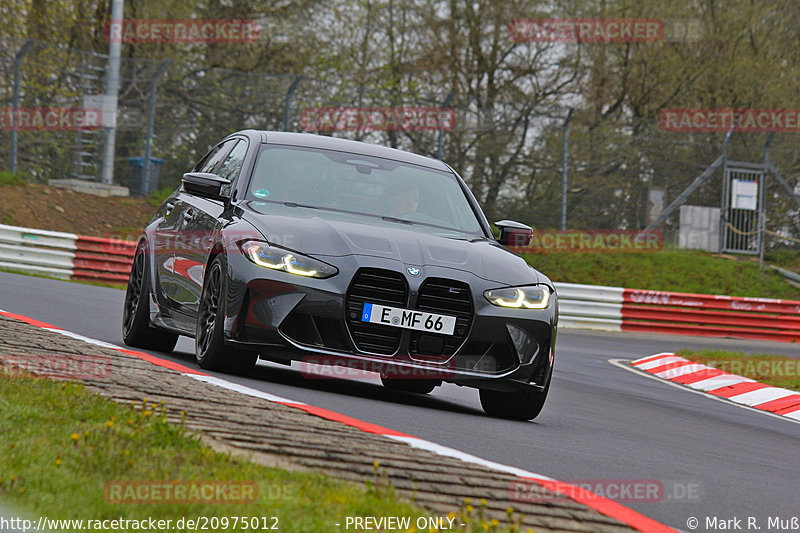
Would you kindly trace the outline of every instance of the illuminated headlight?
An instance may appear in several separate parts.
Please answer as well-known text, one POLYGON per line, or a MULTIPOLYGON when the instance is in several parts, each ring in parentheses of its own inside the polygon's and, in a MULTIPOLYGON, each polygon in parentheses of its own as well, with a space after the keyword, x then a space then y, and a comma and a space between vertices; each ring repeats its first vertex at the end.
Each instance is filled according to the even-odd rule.
POLYGON ((548 287, 539 285, 540 286, 531 286, 488 290, 484 292, 485 298, 494 305, 502 307, 529 309, 544 309, 548 307, 551 292, 548 287))
POLYGON ((263 242, 249 241, 240 246, 249 260, 260 266, 306 277, 327 278, 337 274, 338 269, 328 264, 310 257, 273 246, 263 242))

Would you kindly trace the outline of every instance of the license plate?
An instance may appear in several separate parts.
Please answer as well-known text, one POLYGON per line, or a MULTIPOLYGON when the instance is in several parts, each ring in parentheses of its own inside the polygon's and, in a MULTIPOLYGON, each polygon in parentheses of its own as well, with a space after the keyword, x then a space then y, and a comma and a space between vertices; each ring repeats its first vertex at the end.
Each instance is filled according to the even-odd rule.
POLYGON ((366 322, 427 332, 440 334, 453 335, 456 323, 456 317, 436 314, 421 311, 390 307, 377 304, 364 303, 361 320, 366 322))

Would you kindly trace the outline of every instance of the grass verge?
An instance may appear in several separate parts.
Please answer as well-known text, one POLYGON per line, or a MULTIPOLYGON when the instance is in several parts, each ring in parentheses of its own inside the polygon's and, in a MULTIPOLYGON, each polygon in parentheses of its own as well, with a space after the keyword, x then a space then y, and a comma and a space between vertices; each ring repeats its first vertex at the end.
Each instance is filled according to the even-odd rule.
MULTIPOLYGON (((290 471, 267 467, 211 450, 181 425, 167 422, 165 405, 151 403, 145 398, 127 407, 90 393, 79 384, 38 379, 0 372, 0 499, 6 507, 27 515, 36 525, 38 518, 84 520, 172 520, 169 531, 195 531, 187 524, 179 528, 179 519, 205 517, 214 531, 245 531, 263 529, 298 532, 336 531, 347 516, 408 517, 411 524, 427 514, 412 504, 400 501, 376 462, 374 479, 363 487, 334 480, 322 474, 290 471), (223 482, 235 486, 250 486, 255 497, 222 503, 196 502, 183 503, 165 502, 167 491, 145 503, 118 503, 113 498, 136 493, 126 488, 126 481, 164 485, 178 480, 197 487, 223 482)), ((509 521, 505 526, 494 520, 483 519, 485 499, 477 510, 467 502, 448 516, 468 525, 452 531, 518 531, 520 518, 508 513, 509 521)), ((61 527, 51 524, 48 530, 81 529, 74 525, 61 527)), ((418 531, 412 527, 401 531, 418 531)))
POLYGON ((800 288, 791 285, 777 273, 769 269, 761 270, 756 263, 729 259, 701 251, 679 250, 665 250, 658 252, 630 252, 622 253, 600 252, 524 254, 526 261, 555 281, 573 283, 616 286, 628 288, 680 292, 789 299, 800 300, 800 288))
POLYGON ((0 171, 0 187, 19 185, 23 183, 23 179, 20 175, 12 173, 8 171, 0 171))
POLYGON ((800 360, 773 354, 749 354, 719 350, 680 350, 675 354, 689 360, 735 374, 750 378, 763 383, 777 387, 800 391, 800 360))
POLYGON ((278 517, 278 530, 304 532, 329 531, 343 516, 425 516, 420 510, 409 504, 396 501, 390 491, 345 484, 319 474, 293 472, 267 467, 212 451, 181 427, 167 422, 163 406, 141 402, 134 409, 94 396, 78 384, 2 376, 0 380, 0 450, 0 499, 13 507, 26 510, 34 516, 46 516, 50 518, 101 519, 111 518, 140 519, 149 517, 178 520, 182 517, 278 517), (176 480, 216 483, 221 481, 255 483, 257 498, 253 503, 140 503, 136 504, 110 503, 106 496, 107 484, 123 480, 166 482, 176 480))

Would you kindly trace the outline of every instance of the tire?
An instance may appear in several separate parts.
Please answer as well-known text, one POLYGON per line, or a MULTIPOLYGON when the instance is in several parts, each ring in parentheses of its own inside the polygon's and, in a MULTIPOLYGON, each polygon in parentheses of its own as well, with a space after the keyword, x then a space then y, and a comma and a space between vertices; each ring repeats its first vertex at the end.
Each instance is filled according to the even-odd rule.
POLYGON ((169 352, 173 350, 177 342, 179 335, 175 333, 153 327, 150 323, 149 295, 150 290, 149 262, 147 258, 147 248, 145 243, 141 243, 137 248, 132 265, 124 302, 122 328, 124 343, 130 346, 162 352, 169 352))
POLYGON ((480 389, 480 401, 485 413, 495 417, 526 421, 535 419, 540 413, 546 401, 552 376, 543 391, 527 390, 511 392, 503 392, 486 389, 480 389))
POLYGON ((427 394, 433 391, 435 387, 441 384, 440 381, 428 379, 408 379, 388 378, 381 375, 381 379, 383 386, 391 390, 422 394, 427 394))
POLYGON ((236 350, 226 345, 224 341, 224 327, 226 284, 225 263, 224 256, 218 255, 213 261, 205 275, 198 313, 195 338, 195 353, 197 362, 201 368, 228 373, 239 374, 247 374, 255 365, 258 357, 257 353, 236 350))

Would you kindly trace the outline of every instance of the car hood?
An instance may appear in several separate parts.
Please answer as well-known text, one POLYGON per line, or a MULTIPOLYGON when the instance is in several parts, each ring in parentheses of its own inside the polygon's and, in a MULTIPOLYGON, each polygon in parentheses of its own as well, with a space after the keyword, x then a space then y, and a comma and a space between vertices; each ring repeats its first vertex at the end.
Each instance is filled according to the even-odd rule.
POLYGON ((410 226, 360 216, 318 211, 313 209, 249 201, 242 209, 242 217, 255 227, 270 243, 320 258, 353 255, 380 257, 397 260, 408 266, 434 266, 462 270, 488 280, 508 285, 519 285, 539 282, 541 276, 520 257, 491 240, 483 238, 468 240, 457 234, 423 226, 410 226))

